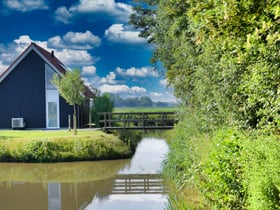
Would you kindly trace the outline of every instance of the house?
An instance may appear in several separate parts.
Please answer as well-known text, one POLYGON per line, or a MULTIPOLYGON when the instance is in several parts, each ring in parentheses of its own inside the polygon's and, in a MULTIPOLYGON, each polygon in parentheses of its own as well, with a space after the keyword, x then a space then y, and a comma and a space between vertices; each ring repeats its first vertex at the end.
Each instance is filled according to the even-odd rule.
MULTIPOLYGON (((55 56, 53 51, 49 52, 41 47, 34 43, 31 43, 16 59, 0 76, 0 128, 12 128, 12 119, 18 118, 24 121, 26 128, 37 128, 56 129, 66 127, 68 127, 68 116, 73 114, 73 107, 68 104, 59 94, 57 88, 50 82, 54 74, 58 74, 60 76, 64 76, 67 70, 61 61, 55 56)), ((79 106, 77 115, 78 123, 78 127, 82 127, 89 124, 89 98, 93 97, 93 93, 85 85, 85 93, 83 93, 86 97, 85 103, 79 106)))

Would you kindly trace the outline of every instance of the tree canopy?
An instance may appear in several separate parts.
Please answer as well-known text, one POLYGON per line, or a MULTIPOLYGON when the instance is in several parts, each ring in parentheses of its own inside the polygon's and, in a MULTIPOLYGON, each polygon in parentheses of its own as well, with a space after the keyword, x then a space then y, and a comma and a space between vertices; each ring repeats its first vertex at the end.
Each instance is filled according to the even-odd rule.
POLYGON ((84 99, 84 94, 83 96, 84 90, 84 84, 82 80, 81 79, 80 72, 77 68, 76 70, 66 72, 65 76, 61 77, 61 78, 56 74, 55 73, 52 82, 54 83, 58 90, 60 94, 67 102, 68 103, 73 106, 74 110, 73 116, 73 120, 74 134, 77 134, 77 126, 76 109, 76 105, 81 105, 84 99))
POLYGON ((253 0, 213 0, 209 1, 197 0, 160 0, 156 1, 140 0, 135 8, 135 13, 131 17, 131 22, 136 28, 141 30, 140 35, 147 38, 155 46, 153 61, 161 61, 166 69, 166 76, 170 85, 174 87, 175 94, 188 108, 200 113, 208 124, 214 125, 225 124, 235 124, 247 128, 259 128, 278 129, 280 122, 280 56, 279 52, 280 40, 280 6, 278 0, 259 1, 253 0))

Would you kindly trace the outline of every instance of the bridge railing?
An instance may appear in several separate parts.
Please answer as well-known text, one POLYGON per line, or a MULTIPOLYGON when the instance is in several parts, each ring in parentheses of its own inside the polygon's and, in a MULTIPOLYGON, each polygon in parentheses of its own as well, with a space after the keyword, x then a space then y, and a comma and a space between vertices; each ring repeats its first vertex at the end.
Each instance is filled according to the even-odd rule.
POLYGON ((169 191, 168 190, 160 174, 125 174, 121 175, 117 175, 115 182, 113 187, 112 194, 165 194, 169 191))
POLYGON ((98 113, 99 117, 99 127, 101 127, 105 129, 145 129, 169 129, 173 128, 175 123, 178 121, 176 116, 176 112, 126 112, 120 113, 104 112, 100 112, 102 113, 98 113))

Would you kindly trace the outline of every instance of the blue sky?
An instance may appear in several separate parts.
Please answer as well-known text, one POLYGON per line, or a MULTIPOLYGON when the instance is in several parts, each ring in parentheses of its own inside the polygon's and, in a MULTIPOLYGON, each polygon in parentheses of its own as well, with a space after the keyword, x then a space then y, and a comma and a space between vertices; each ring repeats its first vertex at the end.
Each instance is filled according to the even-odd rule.
POLYGON ((148 45, 145 39, 138 37, 138 33, 132 26, 128 24, 129 16, 132 12, 132 1, 128 0, 28 0, 2 0, 0 4, 1 8, 0 15, 0 26, 1 30, 0 35, 0 73, 32 42, 36 43, 49 51, 54 50, 55 54, 64 64, 70 68, 79 68, 85 81, 103 92, 110 92, 125 97, 134 97, 149 96, 155 101, 175 101, 172 91, 166 87, 166 81, 164 76, 152 70, 153 66, 149 62, 152 55, 152 47, 148 45))

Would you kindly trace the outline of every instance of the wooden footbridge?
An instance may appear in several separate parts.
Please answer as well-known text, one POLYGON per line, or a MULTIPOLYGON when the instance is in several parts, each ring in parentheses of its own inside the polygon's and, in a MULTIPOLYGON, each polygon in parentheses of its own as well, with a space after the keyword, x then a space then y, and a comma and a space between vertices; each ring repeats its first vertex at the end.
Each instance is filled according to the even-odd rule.
POLYGON ((160 174, 121 174, 116 176, 113 188, 111 194, 166 194, 168 190, 160 174))
POLYGON ((136 129, 149 130, 161 129, 163 130, 168 129, 172 129, 177 121, 177 116, 176 112, 129 112, 119 113, 105 112, 101 112, 103 113, 98 113, 99 117, 99 123, 98 127, 102 128, 106 130, 120 130, 133 129, 138 130, 136 129))

